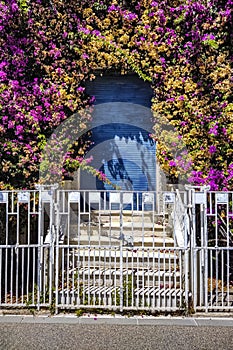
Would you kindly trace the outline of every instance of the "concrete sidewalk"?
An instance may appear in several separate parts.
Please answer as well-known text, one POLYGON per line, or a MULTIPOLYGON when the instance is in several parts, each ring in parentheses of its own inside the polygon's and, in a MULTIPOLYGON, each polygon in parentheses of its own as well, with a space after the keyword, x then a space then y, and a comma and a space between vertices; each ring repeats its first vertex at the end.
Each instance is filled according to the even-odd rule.
POLYGON ((132 325, 140 325, 169 326, 184 326, 199 327, 203 326, 224 327, 228 326, 233 328, 233 312, 232 314, 216 315, 202 315, 187 317, 183 317, 161 316, 157 317, 149 316, 136 316, 132 317, 117 315, 113 316, 107 315, 101 315, 89 314, 79 317, 73 314, 59 315, 54 316, 48 315, 14 315, 12 314, 0 315, 0 323, 15 323, 46 324, 93 324, 132 325))

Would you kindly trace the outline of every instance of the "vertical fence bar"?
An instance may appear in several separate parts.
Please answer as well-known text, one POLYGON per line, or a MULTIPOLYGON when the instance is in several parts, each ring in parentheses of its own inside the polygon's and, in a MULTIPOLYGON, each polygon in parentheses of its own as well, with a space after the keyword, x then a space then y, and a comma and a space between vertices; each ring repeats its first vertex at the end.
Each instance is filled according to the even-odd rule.
POLYGON ((204 279, 205 277, 204 284, 205 302, 205 309, 207 313, 208 311, 208 279, 209 261, 208 240, 207 221, 207 191, 204 191, 206 198, 205 202, 203 205, 203 226, 204 244, 204 249, 205 253, 204 258, 204 279))
POLYGON ((59 294, 59 275, 60 271, 59 266, 60 259, 59 242, 59 232, 60 212, 60 191, 58 190, 56 194, 56 219, 55 217, 56 223, 56 228, 57 228, 56 232, 55 249, 56 253, 55 258, 55 301, 55 314, 58 314, 59 294))
MULTIPOLYGON (((0 280, 2 283, 2 262, 3 254, 3 250, 4 249, 0 248, 0 280)), ((2 302, 2 287, 1 285, 0 292, 0 305, 2 302)))
MULTIPOLYGON (((38 196, 39 196, 38 201, 38 225, 37 244, 38 248, 37 255, 37 309, 40 310, 41 291, 42 289, 42 258, 41 260, 42 253, 43 235, 43 231, 42 226, 43 228, 42 217, 43 219, 42 210, 42 195, 41 186, 36 187, 39 189, 38 196)), ((28 250, 29 252, 29 247, 28 250)), ((28 264, 29 266, 29 261, 28 264)))
POLYGON ((193 189, 191 189, 191 200, 192 216, 193 230, 191 240, 191 259, 192 267, 191 265, 192 281, 192 288, 193 300, 194 310, 196 310, 197 304, 197 259, 196 240, 196 219, 195 200, 195 190, 193 189))
POLYGON ((123 288, 123 243, 124 239, 123 226, 123 193, 124 192, 120 191, 120 309, 121 313, 123 310, 123 306, 124 302, 123 297, 124 299, 123 288))

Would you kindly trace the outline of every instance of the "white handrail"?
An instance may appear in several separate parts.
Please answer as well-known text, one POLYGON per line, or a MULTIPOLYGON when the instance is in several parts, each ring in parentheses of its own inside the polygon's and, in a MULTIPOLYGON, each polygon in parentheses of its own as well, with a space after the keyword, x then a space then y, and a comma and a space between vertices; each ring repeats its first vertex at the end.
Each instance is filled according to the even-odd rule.
POLYGON ((180 193, 178 189, 176 189, 176 195, 174 209, 173 213, 174 225, 174 234, 178 247, 185 247, 187 242, 186 236, 188 227, 187 226, 188 222, 186 209, 183 203, 180 193))

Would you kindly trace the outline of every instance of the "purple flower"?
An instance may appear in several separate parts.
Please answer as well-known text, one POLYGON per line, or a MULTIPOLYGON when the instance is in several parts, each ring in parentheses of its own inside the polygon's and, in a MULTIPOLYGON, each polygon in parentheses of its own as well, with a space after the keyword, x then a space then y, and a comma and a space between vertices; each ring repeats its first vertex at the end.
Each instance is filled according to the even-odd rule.
POLYGON ((82 56, 83 59, 88 59, 89 57, 89 55, 85 53, 83 53, 82 56))
POLYGON ((218 124, 215 124, 214 126, 210 128, 209 133, 210 134, 214 135, 214 136, 218 135, 218 124))
POLYGON ((14 123, 10 120, 8 123, 8 129, 10 129, 14 128, 14 123))
POLYGON ((94 103, 96 99, 96 97, 94 96, 92 96, 89 101, 90 103, 94 103))
POLYGON ((215 36, 212 34, 206 34, 202 37, 202 41, 213 40, 215 39, 215 36))
POLYGON ((22 133, 24 128, 22 127, 24 126, 18 125, 16 127, 16 135, 18 135, 22 133))
POLYGON ((2 61, 1 63, 0 61, 0 69, 4 68, 7 64, 7 62, 6 61, 2 61))
POLYGON ((192 176, 191 177, 190 176, 188 180, 191 184, 192 183, 199 185, 203 185, 205 183, 205 179, 203 177, 203 173, 200 171, 193 171, 191 172, 192 176))
POLYGON ((5 80, 7 76, 7 75, 4 71, 0 71, 0 78, 1 80, 5 80))
POLYGON ((176 166, 177 165, 175 161, 173 160, 172 159, 169 163, 169 166, 176 166))
POLYGON ((12 12, 17 12, 19 8, 18 7, 17 3, 15 2, 13 2, 11 6, 12 12))
POLYGON ((19 87, 19 82, 16 80, 12 80, 11 83, 13 89, 18 89, 19 87))
POLYGON ((101 32, 100 34, 100 31, 96 30, 93 30, 92 33, 93 35, 100 36, 101 32))
POLYGON ((108 8, 108 12, 115 11, 121 10, 120 9, 120 7, 118 6, 112 5, 108 8))
POLYGON ((133 13, 128 13, 123 15, 124 18, 129 20, 133 20, 137 18, 137 15, 133 13))
POLYGON ((163 65, 166 64, 166 61, 164 57, 160 57, 160 60, 163 65))
POLYGON ((78 93, 79 92, 83 92, 85 89, 85 88, 80 86, 80 87, 77 88, 78 93))
POLYGON ((86 28, 82 27, 79 27, 78 29, 85 34, 88 34, 86 35, 90 34, 90 30, 86 28))
POLYGON ((157 27, 156 30, 158 33, 163 33, 164 32, 164 28, 160 27, 157 27))
POLYGON ((209 152, 210 154, 214 154, 216 151, 216 147, 213 145, 212 144, 209 148, 209 152))

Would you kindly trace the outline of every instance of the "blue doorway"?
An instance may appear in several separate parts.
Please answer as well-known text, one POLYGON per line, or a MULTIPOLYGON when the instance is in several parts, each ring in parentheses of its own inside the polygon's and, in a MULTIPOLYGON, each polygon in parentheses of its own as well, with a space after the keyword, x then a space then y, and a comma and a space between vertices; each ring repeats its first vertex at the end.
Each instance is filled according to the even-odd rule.
MULTIPOLYGON (((105 174, 112 184, 119 186, 122 190, 133 191, 155 191, 156 187, 156 144, 150 136, 152 132, 152 114, 150 108, 151 104, 152 92, 150 85, 134 75, 118 76, 120 75, 106 75, 108 76, 99 77, 87 84, 86 90, 89 95, 95 96, 95 102, 96 108, 93 114, 93 119, 91 131, 91 141, 92 145, 89 149, 86 155, 87 158, 91 156, 93 160, 91 164, 96 168, 105 174)), ((103 182, 86 173, 81 172, 80 181, 80 189, 91 190, 113 190, 112 186, 103 182)))

